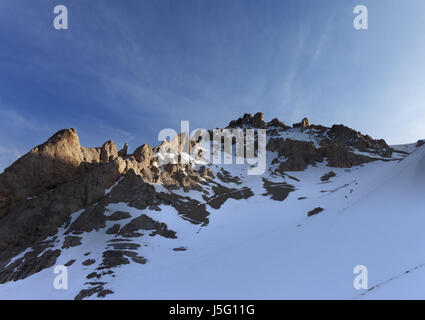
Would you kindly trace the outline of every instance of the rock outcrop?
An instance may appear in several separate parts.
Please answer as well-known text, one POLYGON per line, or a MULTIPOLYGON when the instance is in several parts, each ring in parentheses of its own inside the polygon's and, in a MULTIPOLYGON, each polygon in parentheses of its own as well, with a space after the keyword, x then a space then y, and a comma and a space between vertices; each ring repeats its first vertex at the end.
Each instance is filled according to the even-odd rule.
POLYGON ((228 126, 228 128, 241 128, 245 127, 260 128, 265 128, 264 114, 260 112, 258 112, 253 117, 250 113, 245 113, 243 117, 236 120, 231 121, 228 126))
POLYGON ((10 211, 17 202, 53 189, 60 185, 71 181, 81 176, 86 174, 98 165, 113 162, 122 169, 124 162, 119 156, 115 144, 111 141, 105 142, 101 148, 87 148, 80 146, 79 137, 74 129, 66 129, 58 132, 51 137, 44 143, 33 149, 19 159, 0 175, 0 218, 10 211))
POLYGON ((261 129, 265 127, 264 116, 264 114, 260 112, 257 112, 252 119, 252 126, 255 128, 261 128, 261 129))
POLYGON ((137 162, 139 162, 142 167, 148 167, 153 159, 153 155, 152 146, 145 144, 136 149, 133 153, 132 155, 137 162))
POLYGON ((279 163, 278 170, 279 172, 290 171, 302 171, 306 169, 308 165, 314 165, 327 159, 328 166, 332 167, 349 168, 376 160, 378 158, 372 158, 367 156, 355 154, 347 146, 339 145, 334 142, 332 142, 323 147, 317 148, 311 142, 288 139, 276 138, 271 138, 268 143, 266 149, 272 152, 277 152, 278 156, 272 162, 272 164, 279 163))
MULTIPOLYGON (((46 237, 54 235, 60 226, 68 221, 72 213, 88 208, 105 198, 105 192, 123 176, 137 176, 141 183, 161 183, 167 188, 197 188, 202 178, 212 178, 213 174, 210 168, 201 169, 202 176, 189 164, 172 164, 161 166, 157 164, 152 146, 145 144, 136 149, 131 156, 127 155, 127 143, 119 153, 113 141, 107 141, 99 148, 86 148, 81 146, 75 129, 66 129, 58 132, 41 145, 33 149, 14 163, 0 175, 0 263, 20 250, 29 246, 37 247, 46 237)), ((94 206, 89 216, 98 223, 102 221, 94 206)), ((163 203, 181 203, 180 198, 166 199, 164 195, 163 203)), ((125 199, 126 190, 119 194, 120 200, 125 199)), ((169 143, 178 145, 180 137, 169 143)), ((140 193, 133 195, 139 199, 140 193)))
POLYGON ((106 163, 107 163, 114 160, 118 158, 118 152, 116 146, 113 141, 109 140, 103 144, 101 148, 100 161, 106 163))
POLYGON ((367 152, 374 153, 380 155, 384 157, 390 157, 392 153, 391 149, 383 139, 377 140, 371 138, 370 136, 361 134, 361 133, 354 130, 343 125, 333 125, 331 129, 327 133, 332 142, 340 145, 344 145, 349 147, 353 147, 363 152, 367 152))
POLYGON ((309 120, 307 118, 303 118, 301 122, 299 123, 293 124, 293 128, 300 128, 302 132, 303 131, 309 128, 310 126, 309 120))
POLYGON ((124 158, 128 157, 127 156, 128 149, 128 145, 129 144, 125 143, 122 149, 118 151, 118 156, 124 158))
POLYGON ((278 162, 280 159, 284 158, 285 160, 280 163, 279 167, 279 171, 301 171, 306 169, 308 165, 314 165, 318 161, 322 161, 322 158, 320 154, 313 144, 309 142, 289 139, 285 140, 281 138, 271 138, 268 143, 266 149, 269 151, 278 153, 278 158, 275 159, 274 163, 278 162))
POLYGON ((277 118, 273 118, 270 122, 267 123, 267 127, 270 128, 276 127, 277 128, 284 129, 289 129, 290 127, 285 124, 285 123, 281 121, 277 118))

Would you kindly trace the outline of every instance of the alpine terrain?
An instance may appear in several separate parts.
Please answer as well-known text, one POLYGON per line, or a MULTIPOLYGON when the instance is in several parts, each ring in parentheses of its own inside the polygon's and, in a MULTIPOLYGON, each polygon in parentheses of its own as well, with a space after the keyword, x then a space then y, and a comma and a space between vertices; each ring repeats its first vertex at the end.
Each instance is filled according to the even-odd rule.
MULTIPOLYGON (((255 129, 255 155, 259 154, 259 129, 266 129, 266 169, 263 174, 251 175, 247 171, 254 165, 235 163, 235 149, 218 148, 234 159, 232 164, 196 164, 192 156, 186 162, 178 161, 188 157, 180 146, 186 135, 180 134, 156 147, 144 144, 130 154, 127 143, 120 151, 111 140, 96 148, 82 147, 75 129, 61 130, 17 160, 0 175, 0 299, 392 299, 425 298, 425 143, 421 140, 412 144, 392 146, 342 125, 324 126, 312 124, 305 118, 299 123, 289 126, 277 119, 266 122, 261 112, 229 122, 227 129, 255 129), (356 266, 367 267, 367 288, 355 289, 356 266), (67 289, 55 288, 56 266, 66 266, 67 289), (163 154, 163 147, 177 152, 163 154)), ((189 146, 201 158, 212 155, 213 133, 209 130, 210 139, 190 139, 189 146)), ((249 140, 245 141, 247 155, 249 140)))

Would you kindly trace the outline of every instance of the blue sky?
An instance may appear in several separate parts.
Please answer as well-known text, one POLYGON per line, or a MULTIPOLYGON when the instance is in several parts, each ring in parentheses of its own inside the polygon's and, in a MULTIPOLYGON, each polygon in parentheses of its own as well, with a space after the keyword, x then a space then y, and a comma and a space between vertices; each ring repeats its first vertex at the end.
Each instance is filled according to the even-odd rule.
POLYGON ((263 111, 267 120, 277 117, 289 125, 306 116, 314 123, 328 125, 342 123, 393 144, 412 142, 425 137, 425 1, 421 0, 291 0, 172 0, 128 0, 124 1, 104 0, 1 0, 0 5, 0 171, 18 157, 62 128, 75 127, 84 146, 97 146, 111 138, 119 147, 127 141, 131 150, 144 143, 156 144, 159 131, 164 128, 179 128, 181 120, 190 120, 192 127, 214 128, 223 126, 246 112, 263 111), (369 30, 356 31, 353 27, 353 8, 360 3, 369 8, 369 30), (59 4, 67 5, 69 13, 69 30, 54 30, 53 25, 53 7, 59 4))

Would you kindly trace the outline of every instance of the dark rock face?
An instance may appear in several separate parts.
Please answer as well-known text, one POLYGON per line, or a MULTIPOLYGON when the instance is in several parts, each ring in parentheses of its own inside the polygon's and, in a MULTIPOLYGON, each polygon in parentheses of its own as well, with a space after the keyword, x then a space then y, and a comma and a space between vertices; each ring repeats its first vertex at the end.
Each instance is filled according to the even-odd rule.
POLYGON ((358 155, 350 151, 349 147, 337 145, 336 143, 332 143, 327 146, 319 148, 318 151, 321 156, 328 159, 328 166, 333 167, 346 168, 350 168, 356 166, 376 160, 367 156, 358 155))
POLYGON ((119 224, 115 224, 107 230, 106 231, 105 233, 108 234, 117 234, 119 232, 120 226, 119 224))
POLYGON ((222 182, 227 183, 234 183, 239 185, 242 183, 240 178, 236 176, 233 176, 227 171, 222 168, 217 174, 217 178, 221 180, 222 182))
POLYGON ((249 125, 253 124, 252 123, 252 115, 247 113, 245 113, 243 117, 236 120, 232 120, 229 124, 228 127, 231 128, 237 128, 249 125))
POLYGON ((267 123, 267 127, 270 128, 276 127, 285 130, 291 128, 288 126, 284 124, 286 123, 281 122, 279 119, 275 118, 269 122, 267 123))
POLYGON ((361 133, 347 127, 343 125, 333 125, 331 129, 328 131, 328 135, 337 145, 341 145, 354 147, 361 151, 374 153, 380 155, 384 157, 391 157, 392 153, 391 149, 383 139, 379 140, 373 140, 370 136, 366 135, 362 135, 361 133))
POLYGON ((109 269, 122 265, 130 263, 129 258, 135 262, 140 264, 144 264, 148 261, 142 257, 138 256, 136 252, 131 251, 119 250, 108 250, 103 253, 103 261, 98 270, 109 269))
POLYGON ((127 212, 116 211, 111 215, 108 218, 108 220, 115 221, 126 219, 131 217, 131 215, 127 212))
POLYGON ((317 148, 311 142, 291 140, 292 139, 271 138, 266 148, 269 151, 278 153, 278 157, 272 161, 279 164, 278 172, 291 171, 302 171, 306 169, 308 165, 314 165, 318 162, 322 162, 326 157, 328 161, 328 166, 332 167, 349 168, 376 160, 376 159, 366 156, 354 154, 347 146, 339 145, 334 142, 330 142, 325 146, 317 148))
POLYGON ((416 144, 416 147, 420 147, 424 145, 425 145, 425 140, 418 140, 416 144))
POLYGON ((284 201, 292 191, 296 190, 295 189, 292 185, 290 185, 285 182, 281 182, 277 183, 275 182, 271 182, 266 179, 263 178, 263 181, 264 185, 263 185, 267 192, 263 194, 265 196, 270 195, 272 200, 280 201, 284 201))
POLYGON ((264 114, 260 112, 257 112, 252 119, 252 126, 255 128, 264 128, 265 126, 264 118, 264 114))
POLYGON ((137 231, 142 230, 152 231, 151 236, 158 234, 166 238, 176 239, 176 233, 173 231, 168 229, 167 225, 163 223, 160 223, 147 216, 143 214, 142 215, 132 220, 119 231, 119 235, 127 237, 137 236, 141 235, 135 232, 137 231))
POLYGON ((101 166, 97 167, 87 174, 76 179, 57 186, 54 190, 50 190, 32 199, 23 200, 16 204, 10 212, 0 220, 0 251, 7 249, 9 247, 27 247, 34 244, 48 236, 52 236, 57 232, 57 228, 67 222, 71 213, 75 212, 81 209, 89 206, 99 200, 104 196, 104 190, 109 187, 117 180, 120 175, 117 163, 112 162, 101 166))
POLYGON ((259 112, 252 116, 251 114, 245 113, 243 117, 236 120, 231 121, 228 126, 228 128, 239 128, 247 126, 247 127, 258 128, 265 128, 264 115, 263 113, 259 112))
POLYGON ((8 265, 4 263, 0 264, 0 284, 10 281, 15 281, 23 279, 44 269, 54 266, 61 252, 60 250, 50 250, 48 245, 42 246, 41 245, 36 247, 33 251, 26 253, 23 258, 15 260, 15 261, 8 265))
MULTIPOLYGON (((319 125, 312 125, 307 118, 303 118, 301 122, 293 124, 293 128, 300 128, 301 131, 312 130, 321 134, 323 147, 334 144, 341 148, 345 147, 358 149, 359 151, 372 153, 384 157, 391 157, 392 153, 392 150, 383 139, 376 140, 367 135, 364 135, 343 125, 334 125, 330 128, 319 125), (323 134, 327 133, 328 138, 323 134)), ((267 128, 269 133, 273 136, 273 133, 276 133, 276 129, 283 130, 290 129, 282 122, 276 118, 266 124, 264 121, 264 116, 262 113, 258 113, 254 116, 246 113, 243 117, 230 122, 228 128, 241 128, 245 127, 260 128, 267 128)))
POLYGON ((254 194, 251 189, 247 187, 243 187, 239 189, 237 188, 229 188, 215 182, 212 182, 212 188, 213 194, 209 195, 205 194, 202 196, 206 203, 207 204, 214 209, 218 209, 229 199, 234 199, 238 200, 243 199, 247 199, 253 196, 254 194))
POLYGON ((304 141, 300 141, 288 139, 284 140, 281 138, 271 138, 268 143, 266 149, 272 152, 277 152, 279 158, 284 157, 288 160, 280 163, 279 167, 279 171, 283 172, 286 171, 301 171, 306 169, 308 165, 314 165, 318 161, 322 161, 322 158, 317 150, 312 143, 304 141))
POLYGON ((77 296, 76 295, 75 300, 81 300, 85 298, 93 295, 97 293, 97 297, 104 297, 109 294, 113 294, 113 291, 108 289, 104 290, 104 285, 107 283, 101 282, 92 282, 94 283, 89 283, 94 286, 93 287, 89 289, 85 289, 81 290, 77 296))

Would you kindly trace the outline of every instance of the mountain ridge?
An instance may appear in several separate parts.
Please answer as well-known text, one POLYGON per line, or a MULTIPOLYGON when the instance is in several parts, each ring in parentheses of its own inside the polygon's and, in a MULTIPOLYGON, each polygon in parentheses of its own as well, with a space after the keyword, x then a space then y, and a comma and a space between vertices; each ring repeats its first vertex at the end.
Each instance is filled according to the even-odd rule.
MULTIPOLYGON (((182 156, 180 146, 183 136, 179 135, 173 140, 164 142, 158 146, 142 145, 131 154, 127 154, 127 143, 119 152, 111 139, 97 148, 86 148, 80 145, 78 134, 74 129, 60 130, 45 142, 30 151, 5 170, 0 179, 0 283, 22 280, 51 267, 69 250, 80 247, 88 234, 98 233, 110 238, 97 259, 84 259, 82 266, 97 265, 87 276, 87 283, 82 286, 75 298, 80 299, 93 296, 102 297, 113 294, 115 290, 106 288, 111 277, 115 277, 117 268, 124 265, 144 265, 150 262, 138 251, 141 246, 139 239, 149 238, 178 239, 180 234, 165 223, 153 217, 154 213, 174 209, 180 219, 202 229, 208 228, 210 216, 231 201, 246 201, 259 197, 266 203, 270 202, 283 203, 299 189, 298 184, 303 183, 303 179, 293 176, 292 172, 306 172, 320 167, 321 173, 319 182, 326 184, 342 174, 332 171, 367 166, 372 163, 402 162, 411 152, 392 148, 383 140, 377 140, 342 125, 335 125, 330 128, 311 124, 306 117, 299 123, 288 126, 277 119, 265 123, 263 113, 247 114, 229 123, 227 129, 250 128, 266 129, 268 138, 266 148, 268 155, 266 175, 250 178, 240 171, 247 165, 230 167, 216 164, 198 165, 179 163, 159 164, 158 152, 163 145, 177 145, 178 158, 182 156)), ((321 193, 331 195, 357 183, 350 182, 321 193)), ((305 210, 305 216, 323 215, 318 205, 305 210)), ((186 247, 176 246, 174 252, 187 251, 186 247)), ((192 140, 190 144, 191 149, 201 142, 192 140)), ((66 263, 71 267, 76 259, 71 259, 66 263)), ((423 146, 418 142, 415 150, 423 146)))

